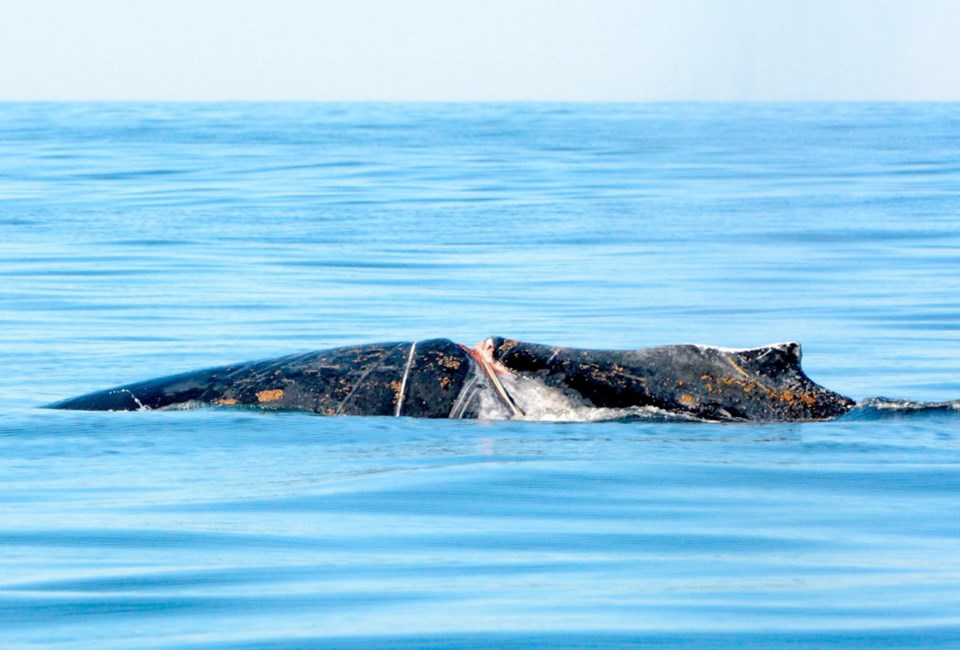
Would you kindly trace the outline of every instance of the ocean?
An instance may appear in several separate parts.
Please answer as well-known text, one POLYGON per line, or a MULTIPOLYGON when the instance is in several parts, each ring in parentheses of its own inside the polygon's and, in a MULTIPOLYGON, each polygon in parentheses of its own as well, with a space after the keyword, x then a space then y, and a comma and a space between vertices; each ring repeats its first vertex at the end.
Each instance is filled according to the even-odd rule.
POLYGON ((12 648, 577 648, 581 647, 742 648, 960 647, 960 145, 960 106, 951 104, 621 104, 5 103, 0 111, 0 644, 12 648), (490 335, 575 347, 634 348, 681 342, 748 348, 781 340, 802 342, 804 369, 816 382, 859 400, 885 397, 829 423, 732 424, 656 421, 557 422, 331 417, 222 408, 124 413, 55 411, 42 406, 81 393, 181 371, 348 344, 447 337, 470 345, 490 335))

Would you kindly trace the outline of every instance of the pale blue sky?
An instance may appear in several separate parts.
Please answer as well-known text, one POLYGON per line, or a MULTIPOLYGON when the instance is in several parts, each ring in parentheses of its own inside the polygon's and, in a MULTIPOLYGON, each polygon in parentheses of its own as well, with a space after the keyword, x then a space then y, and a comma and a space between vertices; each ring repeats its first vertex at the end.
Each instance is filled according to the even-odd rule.
POLYGON ((707 100, 960 100, 960 0, 0 0, 0 99, 73 99, 217 100, 221 99, 388 100, 559 100, 582 101, 707 100))

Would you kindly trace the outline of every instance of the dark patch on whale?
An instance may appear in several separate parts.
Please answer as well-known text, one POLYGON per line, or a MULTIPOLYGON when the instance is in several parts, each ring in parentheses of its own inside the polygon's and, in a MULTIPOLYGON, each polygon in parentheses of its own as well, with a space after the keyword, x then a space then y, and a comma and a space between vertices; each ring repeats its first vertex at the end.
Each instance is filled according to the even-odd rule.
POLYGON ((592 350, 548 346, 495 338, 490 340, 493 358, 511 371, 577 395, 596 408, 628 408, 634 406, 651 406, 666 412, 687 414, 702 420, 737 421, 796 421, 829 419, 844 414, 855 405, 854 401, 814 383, 801 369, 801 349, 799 343, 787 343, 742 350, 731 350, 695 345, 675 345, 623 351, 592 350))

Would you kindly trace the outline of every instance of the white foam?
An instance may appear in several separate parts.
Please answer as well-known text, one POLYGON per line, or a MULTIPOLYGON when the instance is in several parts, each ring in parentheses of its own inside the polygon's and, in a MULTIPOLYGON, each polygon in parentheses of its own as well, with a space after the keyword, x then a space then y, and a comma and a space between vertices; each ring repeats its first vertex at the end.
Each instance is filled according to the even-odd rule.
POLYGON ((124 393, 131 395, 130 396, 137 405, 136 411, 147 411, 152 410, 150 406, 144 405, 141 401, 133 392, 125 388, 121 388, 114 391, 110 391, 111 394, 115 394, 124 393))
POLYGON ((190 400, 172 404, 156 409, 162 411, 171 411, 190 410, 199 408, 203 408, 211 406, 209 403, 202 402, 198 400, 190 400))
POLYGON ((953 410, 960 411, 960 400, 945 401, 939 402, 924 402, 909 400, 900 400, 881 397, 874 397, 865 399, 858 403, 857 407, 866 408, 871 408, 883 411, 904 412, 927 411, 946 411, 953 410))
POLYGON ((550 387, 541 382, 531 378, 511 374, 500 376, 500 380, 511 397, 525 415, 515 418, 506 407, 489 388, 480 392, 477 413, 481 419, 496 420, 516 419, 530 421, 569 422, 589 422, 626 419, 642 419, 661 420, 668 419, 697 420, 697 418, 667 412, 652 406, 639 406, 624 408, 602 408, 589 405, 558 388, 550 387))
POLYGON ((785 349, 794 346, 799 347, 799 342, 789 341, 758 346, 750 348, 734 348, 701 344, 696 343, 690 344, 701 350, 710 350, 728 353, 740 353, 757 350, 771 348, 778 348, 785 349))

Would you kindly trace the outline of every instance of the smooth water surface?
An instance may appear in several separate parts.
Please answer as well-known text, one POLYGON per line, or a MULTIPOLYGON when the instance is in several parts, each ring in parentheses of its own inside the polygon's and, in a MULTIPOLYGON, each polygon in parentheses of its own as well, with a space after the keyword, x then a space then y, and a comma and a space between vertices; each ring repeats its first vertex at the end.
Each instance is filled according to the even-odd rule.
POLYGON ((814 380, 857 399, 878 396, 940 402, 960 397, 960 106, 944 104, 672 105, 361 105, 241 104, 0 104, 0 646, 260 648, 339 647, 948 647, 960 640, 960 410, 868 407, 834 422, 766 425, 623 422, 575 423, 420 421, 403 418, 327 418, 223 409, 138 413, 59 412, 39 406, 91 390, 190 369, 344 344, 444 336, 470 344, 492 333, 544 343, 613 348, 692 342, 741 347, 793 339, 804 343, 804 367, 814 380))

